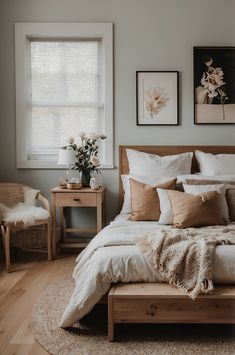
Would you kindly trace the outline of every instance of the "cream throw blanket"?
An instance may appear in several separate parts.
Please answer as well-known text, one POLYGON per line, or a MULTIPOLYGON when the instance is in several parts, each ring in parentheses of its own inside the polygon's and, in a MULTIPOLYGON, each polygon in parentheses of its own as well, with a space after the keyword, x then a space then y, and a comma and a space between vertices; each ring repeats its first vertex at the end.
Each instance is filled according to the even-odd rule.
POLYGON ((147 259, 166 281, 182 290, 194 300, 200 293, 208 294, 214 289, 212 280, 213 262, 214 253, 216 245, 227 244, 235 244, 235 228, 216 226, 214 227, 202 228, 174 229, 158 231, 149 234, 142 239, 138 244, 138 246, 147 259))

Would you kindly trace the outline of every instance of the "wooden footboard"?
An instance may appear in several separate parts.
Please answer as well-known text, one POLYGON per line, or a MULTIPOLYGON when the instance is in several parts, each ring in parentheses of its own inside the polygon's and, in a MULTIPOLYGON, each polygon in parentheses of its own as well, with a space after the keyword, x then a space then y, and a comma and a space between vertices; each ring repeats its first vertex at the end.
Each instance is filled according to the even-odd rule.
POLYGON ((180 290, 167 284, 153 283, 135 283, 131 284, 118 284, 113 286, 110 291, 108 297, 108 337, 110 341, 114 341, 114 327, 116 323, 203 323, 226 324, 235 324, 235 286, 219 286, 218 284, 212 294, 208 295, 200 295, 197 299, 193 301, 180 290))

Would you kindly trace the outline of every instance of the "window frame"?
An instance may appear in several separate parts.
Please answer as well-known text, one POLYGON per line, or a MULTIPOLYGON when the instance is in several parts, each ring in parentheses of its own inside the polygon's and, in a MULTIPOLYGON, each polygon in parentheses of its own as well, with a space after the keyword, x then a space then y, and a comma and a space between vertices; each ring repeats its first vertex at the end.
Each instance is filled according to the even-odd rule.
POLYGON ((101 47, 102 53, 102 61, 101 65, 104 78, 103 86, 104 108, 104 122, 105 130, 103 133, 108 137, 105 141, 104 154, 104 159, 105 163, 99 167, 102 169, 114 168, 113 161, 113 23, 15 23, 15 80, 16 102, 16 164, 18 169, 64 169, 65 167, 58 165, 56 161, 38 160, 27 160, 27 147, 25 143, 29 134, 27 130, 29 126, 27 123, 28 117, 28 112, 27 108, 30 91, 30 67, 29 48, 31 39, 58 39, 86 39, 95 38, 102 39, 102 43, 101 47))

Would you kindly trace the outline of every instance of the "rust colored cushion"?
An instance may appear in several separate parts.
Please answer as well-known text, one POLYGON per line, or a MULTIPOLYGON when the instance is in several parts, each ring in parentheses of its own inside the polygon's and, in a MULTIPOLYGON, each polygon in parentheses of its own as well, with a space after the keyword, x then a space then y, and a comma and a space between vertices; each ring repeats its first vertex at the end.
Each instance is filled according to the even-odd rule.
POLYGON ((158 221, 160 217, 160 204, 156 188, 160 188, 170 190, 174 189, 176 184, 176 179, 173 179, 167 182, 162 183, 155 186, 153 186, 139 182, 133 179, 130 179, 131 200, 132 212, 131 217, 130 215, 130 220, 135 221, 152 221, 150 220, 158 221))
POLYGON ((235 222, 235 181, 223 180, 214 180, 208 179, 210 180, 205 179, 205 180, 192 179, 187 179, 186 182, 186 184, 191 185, 206 185, 221 184, 225 184, 226 192, 226 198, 228 206, 229 212, 229 217, 230 221, 235 222))
POLYGON ((218 191, 212 191, 208 192, 198 195, 194 195, 177 191, 171 191, 167 191, 172 205, 174 218, 173 219, 174 227, 179 228, 199 227, 203 226, 216 225, 225 225, 226 223, 223 217, 223 212, 221 206, 221 201, 218 191))

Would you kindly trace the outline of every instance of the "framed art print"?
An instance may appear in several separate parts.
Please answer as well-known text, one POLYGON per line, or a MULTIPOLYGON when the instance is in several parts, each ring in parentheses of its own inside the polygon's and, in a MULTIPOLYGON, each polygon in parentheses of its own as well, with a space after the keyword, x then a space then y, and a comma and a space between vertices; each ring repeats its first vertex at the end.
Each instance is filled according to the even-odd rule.
POLYGON ((179 125, 179 120, 178 115, 179 109, 178 110, 179 102, 178 98, 179 76, 179 71, 136 71, 136 101, 137 121, 137 125, 147 126, 148 125, 179 125))
POLYGON ((194 124, 235 124, 235 47, 194 47, 194 124))

